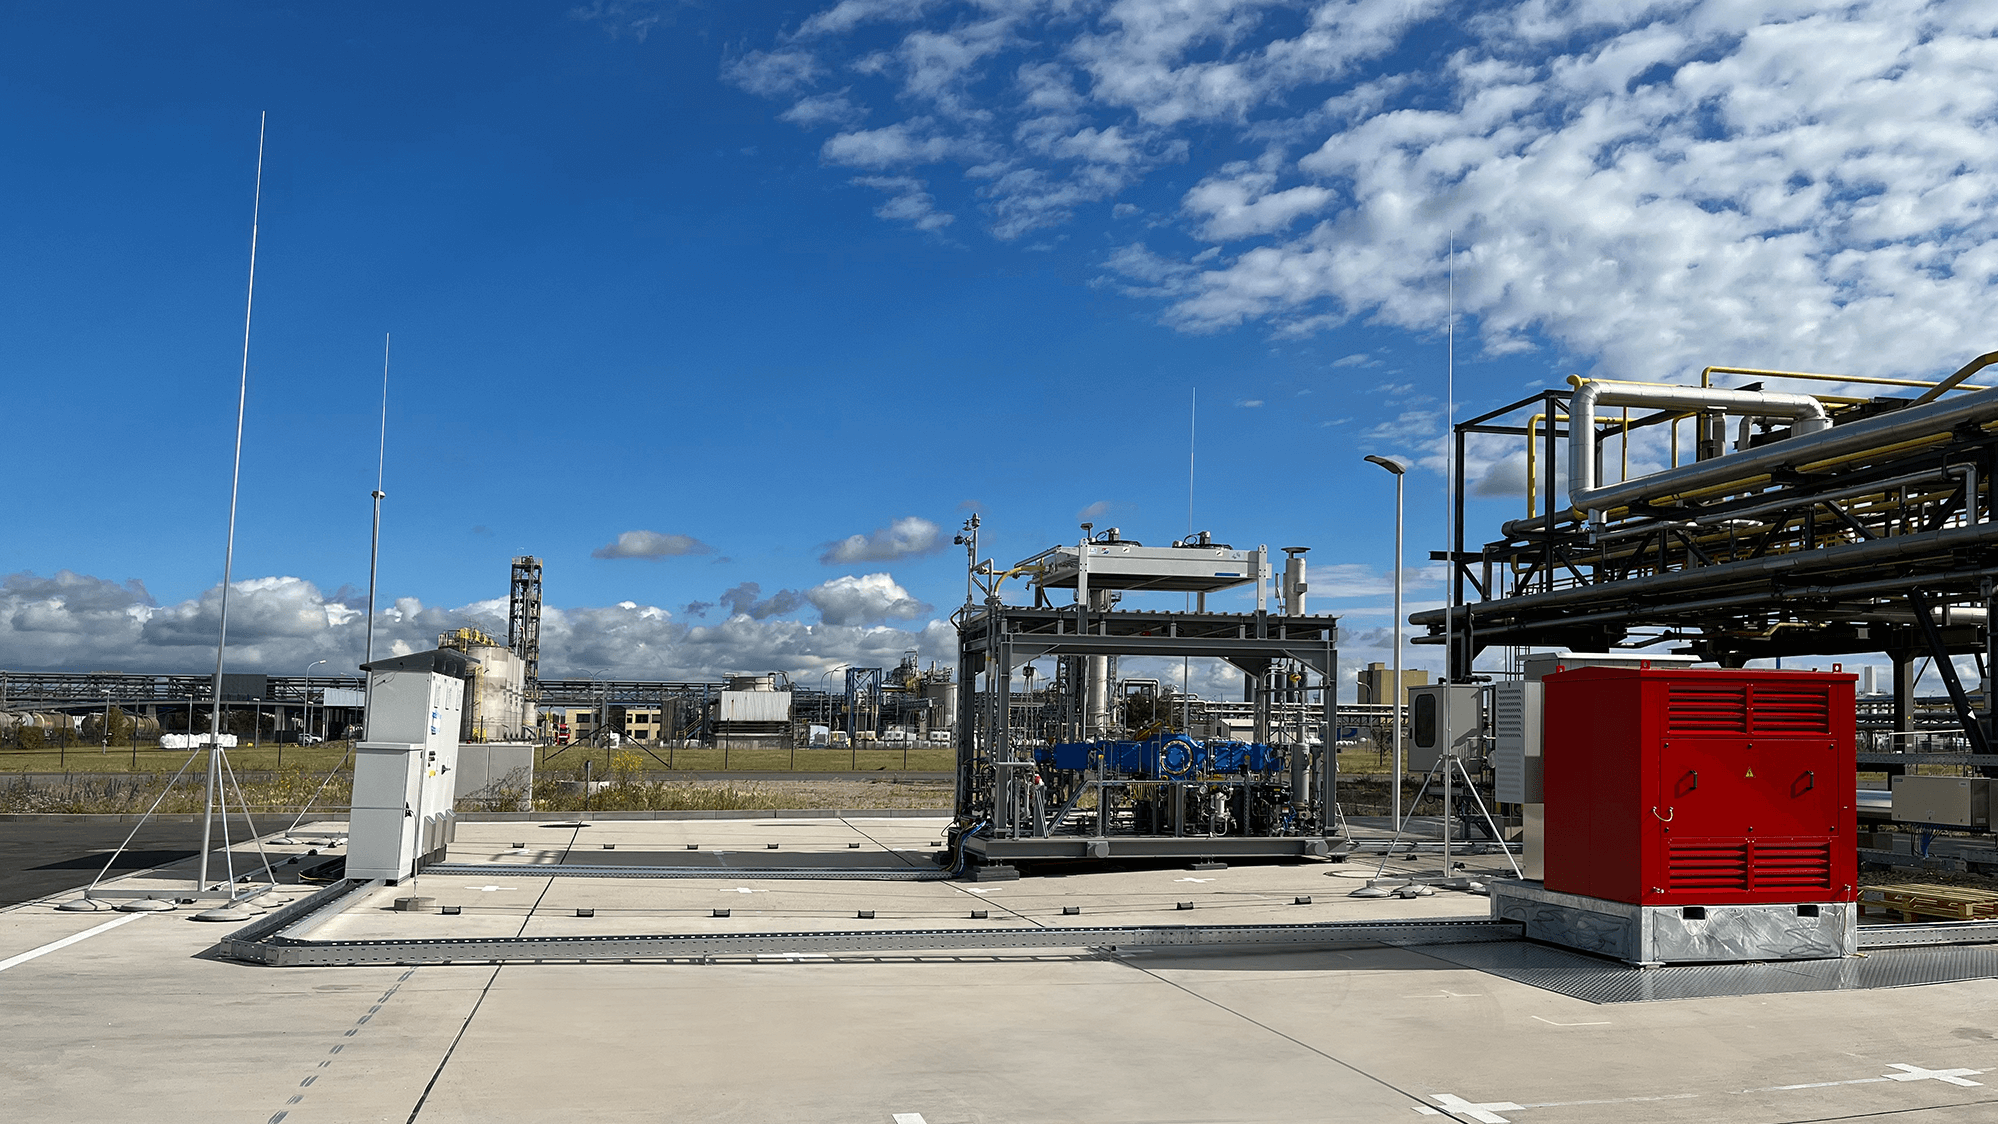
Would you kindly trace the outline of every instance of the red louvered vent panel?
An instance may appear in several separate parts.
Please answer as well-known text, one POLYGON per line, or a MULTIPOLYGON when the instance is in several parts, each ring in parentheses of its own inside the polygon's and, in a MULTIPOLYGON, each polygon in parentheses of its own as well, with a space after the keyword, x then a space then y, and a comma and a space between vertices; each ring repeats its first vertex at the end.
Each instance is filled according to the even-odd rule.
POLYGON ((1719 734, 1748 732, 1748 688, 1744 683, 1714 683, 1672 682, 1669 686, 1665 718, 1667 734, 1719 734))
POLYGON ((1670 844, 1667 868, 1670 888, 1674 890, 1745 890, 1749 888, 1750 853, 1746 841, 1726 842, 1707 840, 1674 841, 1670 844))
POLYGON ((1831 889, 1831 857, 1829 844, 1823 841, 1766 839, 1754 842, 1751 853, 1751 888, 1768 890, 1783 889, 1831 889))
POLYGON ((1828 690, 1816 685, 1797 688, 1775 686, 1757 683, 1751 687, 1753 703, 1751 732, 1761 734, 1829 734, 1831 726, 1831 703, 1828 690))
POLYGON ((1667 871, 1670 890, 1733 891, 1774 890, 1832 890, 1832 863, 1829 843, 1821 840, 1768 838, 1764 839, 1688 839, 1671 841, 1668 846, 1667 871))

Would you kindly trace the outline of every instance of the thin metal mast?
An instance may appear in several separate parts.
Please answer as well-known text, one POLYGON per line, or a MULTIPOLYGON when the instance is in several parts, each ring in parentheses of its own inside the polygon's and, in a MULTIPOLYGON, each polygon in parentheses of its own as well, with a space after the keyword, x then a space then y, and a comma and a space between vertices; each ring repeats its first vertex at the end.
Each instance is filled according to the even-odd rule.
POLYGON ((1189 473, 1187 533, 1190 537, 1194 530, 1195 457, 1197 446, 1197 387, 1193 387, 1191 392, 1189 418, 1189 473))
MULTIPOLYGON (((1189 415, 1189 471, 1187 537, 1191 537, 1194 532, 1195 459, 1197 447, 1197 386, 1191 388, 1189 415)), ((1182 731, 1190 736, 1190 657, 1183 657, 1182 686, 1182 702, 1183 708, 1182 731)), ((1191 609, 1192 594, 1187 594, 1187 609, 1191 609)))
POLYGON ((247 370, 251 329, 261 190, 261 172, 264 153, 266 114, 260 112, 258 153, 253 206, 252 233, 235 436, 235 444, 225 561, 220 594, 218 649, 212 684, 211 737, 197 890, 207 890, 214 806, 220 766, 222 691, 234 542, 247 390, 247 370))
MULTIPOLYGON (((364 663, 373 663, 374 633, 381 512, 385 463, 386 413, 390 359, 391 333, 385 332, 384 341, 383 387, 381 400, 380 433, 377 486, 371 493, 373 504, 373 524, 371 544, 370 575, 364 663)), ((368 679, 370 694, 372 677, 368 679)))
POLYGON ((1446 568, 1445 573, 1446 629, 1445 661, 1442 682, 1451 682, 1454 666, 1455 567, 1457 563, 1453 536, 1454 485, 1454 232, 1450 232, 1449 251, 1448 314, 1446 322, 1446 422, 1444 434, 1446 501, 1444 507, 1446 568))

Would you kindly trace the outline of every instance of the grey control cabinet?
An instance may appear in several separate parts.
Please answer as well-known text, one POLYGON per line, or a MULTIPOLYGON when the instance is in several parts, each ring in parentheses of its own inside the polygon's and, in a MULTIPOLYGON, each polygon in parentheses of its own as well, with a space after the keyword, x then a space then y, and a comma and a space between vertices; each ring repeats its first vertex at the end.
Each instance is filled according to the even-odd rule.
POLYGON ((1893 822, 1965 828, 1988 829, 1991 822, 1990 779, 1980 777, 1975 778, 1899 775, 1891 778, 1891 814, 1893 822))
POLYGON ((1476 685, 1429 685, 1410 687, 1409 745, 1408 764, 1411 769, 1427 772, 1445 754, 1467 759, 1481 756, 1484 731, 1482 698, 1483 688, 1476 685))
POLYGON ((346 878, 401 881, 441 855, 455 833, 454 799, 458 745, 466 675, 471 661, 460 652, 440 650, 368 663, 369 691, 363 740, 357 743, 348 840, 346 878))

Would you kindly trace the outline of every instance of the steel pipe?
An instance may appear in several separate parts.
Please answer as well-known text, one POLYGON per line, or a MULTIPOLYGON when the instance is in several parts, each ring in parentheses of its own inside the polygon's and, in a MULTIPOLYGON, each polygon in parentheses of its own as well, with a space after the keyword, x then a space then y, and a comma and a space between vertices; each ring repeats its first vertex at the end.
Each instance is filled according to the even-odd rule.
POLYGON ((1775 417, 1795 419, 1792 441, 1831 429, 1830 415, 1822 403, 1810 395, 1575 379, 1577 386, 1569 404, 1570 505, 1593 522, 1600 522, 1601 513, 1619 504, 1610 501, 1619 493, 1686 471, 1671 470, 1608 487, 1597 486, 1595 411, 1600 405, 1696 411, 1716 410, 1746 419, 1775 417))

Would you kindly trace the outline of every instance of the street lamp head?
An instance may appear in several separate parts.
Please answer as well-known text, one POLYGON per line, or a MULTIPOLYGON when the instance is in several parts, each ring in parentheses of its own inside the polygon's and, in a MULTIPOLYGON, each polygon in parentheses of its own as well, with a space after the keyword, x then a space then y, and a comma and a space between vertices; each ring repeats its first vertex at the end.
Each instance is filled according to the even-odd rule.
POLYGON ((1404 475, 1407 466, 1401 462, 1387 457, 1376 455, 1367 455, 1364 460, 1377 465, 1397 476, 1404 475))

